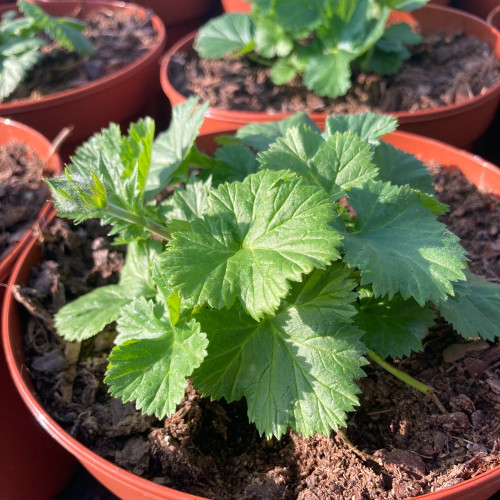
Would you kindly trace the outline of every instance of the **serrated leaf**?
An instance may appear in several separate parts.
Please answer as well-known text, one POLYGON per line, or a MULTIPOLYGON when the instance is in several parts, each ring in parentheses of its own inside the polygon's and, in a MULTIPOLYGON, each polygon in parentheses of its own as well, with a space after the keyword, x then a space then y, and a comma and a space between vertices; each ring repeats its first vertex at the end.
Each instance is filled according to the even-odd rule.
POLYGON ((423 7, 430 0, 376 0, 381 4, 396 10, 409 11, 417 9, 423 7))
POLYGON ((309 0, 307 3, 302 0, 274 0, 274 9, 277 19, 277 24, 281 26, 295 34, 299 34, 305 31, 312 31, 321 21, 321 12, 324 8, 324 4, 323 0, 309 0))
POLYGON ((187 182, 189 176, 188 165, 184 160, 193 147, 200 128, 203 122, 205 113, 208 109, 208 103, 198 104, 197 98, 189 98, 183 103, 172 108, 172 119, 168 130, 158 135, 153 144, 150 168, 146 186, 146 199, 151 199, 170 184, 176 182, 187 182))
POLYGON ((249 15, 240 13, 229 13, 210 20, 200 28, 198 35, 196 37, 194 46, 196 50, 202 58, 220 58, 227 54, 234 53, 243 50, 252 43, 254 32, 254 25, 249 15))
POLYGON ((258 168, 258 164, 255 155, 247 147, 242 144, 229 144, 225 146, 217 149, 214 156, 217 160, 215 167, 211 170, 212 174, 212 181, 215 186, 223 182, 242 181, 249 175, 256 172, 258 168))
POLYGON ((267 19, 261 19, 255 30, 255 51, 266 58, 272 58, 276 56, 281 58, 287 56, 293 50, 293 41, 282 27, 271 20, 267 19))
POLYGON ((84 56, 90 56, 94 54, 95 50, 92 44, 85 36, 80 33, 81 30, 74 27, 74 23, 70 23, 66 20, 50 16, 39 6, 24 0, 20 0, 17 4, 20 11, 33 19, 37 27, 43 30, 55 41, 72 51, 84 56))
POLYGON ((394 359, 410 355, 412 351, 418 352, 422 350, 422 339, 427 335, 428 329, 434 322, 435 312, 428 306, 421 307, 414 299, 405 300, 397 293, 391 300, 386 297, 375 298, 370 296, 361 297, 359 310, 360 328, 366 332, 365 341, 368 348, 374 351, 383 358, 390 357, 394 359))
POLYGON ((319 128, 306 114, 302 112, 280 121, 264 123, 254 123, 246 125, 237 131, 236 137, 242 140, 246 145, 251 147, 258 151, 264 151, 274 142, 280 137, 284 136, 288 130, 299 125, 304 125, 315 131, 319 132, 319 128))
POLYGON ((209 206, 203 220, 199 219, 191 222, 191 230, 174 233, 167 251, 161 256, 161 265, 172 289, 178 290, 182 297, 192 297, 199 305, 207 303, 213 308, 231 307, 238 298, 250 315, 257 319, 276 310, 282 298, 287 295, 291 281, 302 280, 302 274, 311 272, 315 268, 323 268, 338 257, 339 235, 328 225, 334 216, 334 207, 322 191, 308 186, 288 172, 263 171, 247 177, 243 183, 224 184, 209 194, 209 206))
POLYGON ((312 57, 308 60, 303 77, 303 81, 306 87, 320 96, 336 97, 344 95, 351 86, 351 75, 350 64, 353 59, 352 54, 340 50, 334 53, 324 54, 312 57))
POLYGON ((467 280, 454 285, 455 295, 438 304, 439 311, 446 320, 450 322, 458 333, 466 338, 474 338, 478 335, 487 340, 493 341, 500 336, 500 288, 499 284, 486 281, 467 272, 467 280))
POLYGON ((453 294, 453 282, 465 279, 463 272, 466 251, 460 246, 458 237, 448 231, 444 225, 436 220, 435 216, 423 207, 418 194, 406 186, 392 186, 387 183, 368 181, 363 189, 353 188, 349 194, 349 202, 358 215, 353 229, 344 233, 344 244, 345 258, 350 265, 359 268, 362 273, 361 284, 371 284, 376 297, 387 295, 391 298, 398 292, 406 299, 413 297, 421 306, 427 301, 438 302, 453 294))
POLYGON ((360 391, 352 381, 362 375, 361 366, 366 363, 362 355, 365 349, 359 341, 361 333, 350 323, 356 311, 352 303, 356 295, 351 292, 354 283, 349 279, 349 271, 342 265, 334 265, 326 271, 316 271, 302 283, 295 284, 290 297, 282 305, 276 315, 258 323, 244 314, 236 307, 228 311, 202 310, 197 316, 209 338, 208 354, 203 364, 194 374, 195 386, 217 398, 223 397, 228 401, 238 400, 243 397, 247 399, 249 420, 255 422, 259 431, 269 437, 273 435, 279 438, 289 427, 307 437, 317 432, 329 435, 331 429, 345 424, 345 413, 352 410, 357 403, 356 394, 360 391))
POLYGON ((205 334, 200 331, 200 326, 194 319, 188 323, 181 321, 174 327, 166 317, 158 317, 154 310, 144 301, 137 301, 126 308, 126 315, 121 318, 122 329, 125 323, 130 322, 138 328, 137 335, 141 340, 130 340, 114 348, 108 357, 109 365, 105 379, 113 396, 121 398, 125 402, 135 400, 137 408, 148 414, 154 414, 160 419, 175 412, 177 404, 182 400, 187 384, 186 378, 200 365, 206 354, 207 340, 205 334))
POLYGON ((279 139, 264 152, 259 154, 258 158, 262 168, 273 170, 279 170, 284 165, 304 178, 308 183, 322 188, 335 200, 344 195, 344 191, 356 186, 360 186, 369 179, 373 179, 377 174, 377 170, 371 162, 372 153, 368 144, 362 142, 353 132, 337 133, 324 141, 321 135, 304 126, 300 126, 288 130, 285 136, 279 139))
POLYGON ((374 145, 378 145, 381 138, 386 134, 395 130, 397 126, 397 119, 389 115, 384 115, 373 113, 360 113, 358 114, 352 114, 348 115, 336 114, 328 116, 325 122, 325 130, 324 135, 325 139, 337 132, 345 132, 349 131, 357 134, 362 141, 366 141, 374 145))
POLYGON ((296 76, 299 71, 296 64, 294 63, 292 58, 279 58, 274 64, 271 69, 271 79, 275 85, 283 85, 290 82, 296 76))

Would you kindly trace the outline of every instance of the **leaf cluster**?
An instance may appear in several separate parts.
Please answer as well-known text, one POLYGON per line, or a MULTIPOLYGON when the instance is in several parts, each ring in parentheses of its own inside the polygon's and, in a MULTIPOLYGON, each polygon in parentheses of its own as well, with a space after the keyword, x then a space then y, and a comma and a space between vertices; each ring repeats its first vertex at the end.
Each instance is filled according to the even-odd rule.
POLYGON ((260 63, 271 67, 271 79, 277 86, 287 83, 300 74, 305 86, 320 96, 336 97, 344 95, 351 86, 352 68, 386 75, 395 73, 403 61, 410 56, 407 46, 418 42, 421 38, 405 23, 387 24, 391 9, 410 10, 423 6, 428 0, 323 0, 252 0, 253 8, 250 14, 235 13, 225 14, 209 21, 201 28, 195 42, 196 51, 204 58, 220 58, 227 55, 248 57, 260 63))
POLYGON ((394 359, 422 349, 422 341, 438 310, 464 336, 494 339, 500 329, 500 286, 469 275, 465 253, 457 238, 436 217, 448 208, 435 200, 430 174, 420 161, 379 139, 397 126, 393 117, 371 114, 329 116, 323 132, 303 113, 280 122, 247 125, 231 137, 221 137, 213 157, 201 152, 194 143, 206 109, 191 99, 174 109, 170 130, 154 138, 154 123, 147 118, 131 126, 128 135, 122 137, 116 125, 104 130, 78 149, 65 175, 48 181, 60 214, 79 221, 95 216, 112 225, 119 242, 129 242, 126 262, 119 284, 101 287, 63 307, 56 315, 57 331, 68 340, 84 340, 98 333, 106 324, 116 321, 118 333, 106 376, 112 394, 162 418, 174 412, 184 393, 187 376, 204 395, 229 401, 246 398, 249 419, 267 436, 281 436, 289 427, 309 437, 316 432, 327 434, 345 423, 346 414, 357 404, 358 385, 369 350, 394 359), (162 201, 155 194, 175 183, 173 195, 162 201))
POLYGON ((7 98, 24 80, 28 72, 38 63, 42 56, 40 49, 47 43, 45 39, 38 35, 42 32, 52 40, 72 51, 82 56, 90 56, 95 52, 92 45, 82 33, 85 27, 82 23, 74 19, 63 17, 54 17, 49 15, 39 6, 24 0, 18 0, 17 6, 20 12, 25 15, 18 17, 14 11, 9 11, 4 14, 0 23, 0 100, 7 98))

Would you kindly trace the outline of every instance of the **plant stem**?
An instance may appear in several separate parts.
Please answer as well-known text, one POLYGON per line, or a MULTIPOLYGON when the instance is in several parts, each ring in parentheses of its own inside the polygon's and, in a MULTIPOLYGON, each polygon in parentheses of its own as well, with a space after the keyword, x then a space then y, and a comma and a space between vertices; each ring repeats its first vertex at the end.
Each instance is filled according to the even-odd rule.
POLYGON ((369 351, 368 355, 371 359, 397 378, 407 384, 421 392, 429 396, 433 394, 433 388, 422 383, 412 377, 406 373, 396 368, 385 361, 377 354, 373 351, 369 351))
POLYGON ((249 53, 245 55, 249 58, 248 59, 252 60, 257 63, 261 65, 269 67, 272 66, 272 62, 259 56, 254 53, 249 53))
POLYGON ((132 224, 138 225, 144 228, 148 231, 162 239, 170 240, 171 234, 162 226, 146 217, 134 214, 120 207, 108 203, 107 211, 110 215, 132 224))

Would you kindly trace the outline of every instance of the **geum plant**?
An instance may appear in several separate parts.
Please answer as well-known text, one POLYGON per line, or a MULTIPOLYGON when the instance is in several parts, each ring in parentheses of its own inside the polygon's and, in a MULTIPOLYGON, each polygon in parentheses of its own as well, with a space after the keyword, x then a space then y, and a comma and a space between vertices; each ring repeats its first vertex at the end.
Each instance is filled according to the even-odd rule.
POLYGON ((81 33, 86 26, 76 19, 50 16, 39 6, 24 0, 19 0, 17 4, 19 10, 24 16, 18 17, 16 11, 8 11, 2 17, 0 24, 0 101, 9 97, 25 79, 28 73, 42 58, 41 48, 48 44, 51 40, 83 57, 94 55, 94 49, 90 41, 81 33))
POLYGON ((427 0, 251 0, 253 7, 251 14, 235 13, 225 14, 209 21, 201 27, 195 41, 195 48, 202 58, 217 59, 227 55, 248 57, 262 65, 271 66, 271 79, 277 85, 285 84, 300 75, 305 86, 320 96, 335 97, 345 95, 351 86, 352 70, 372 72, 384 75, 394 74, 410 55, 407 46, 419 42, 421 38, 407 23, 387 23, 392 9, 410 11, 426 4, 427 0))
MULTIPOLYGON (((191 99, 174 109, 171 128, 153 140, 154 124, 149 118, 133 124, 124 138, 115 124, 95 136, 78 149, 65 175, 49 181, 59 214, 79 222, 96 216, 111 227, 117 243, 128 243, 128 253, 119 284, 101 287, 63 307, 55 316, 57 332, 69 341, 88 339, 116 320, 118 332, 105 379, 112 394, 159 418, 172 414, 184 395, 188 376, 204 395, 233 401, 246 398, 249 418, 263 435, 279 437, 290 428, 309 437, 315 432, 327 434, 346 423, 346 414, 358 403, 356 379, 363 378, 367 355, 384 365, 382 358, 399 358, 422 349, 422 341, 438 310, 464 336, 493 340, 500 330, 500 286, 472 276, 467 269, 466 253, 455 236, 435 217, 447 209, 434 198, 431 178, 423 163, 379 139, 397 124, 392 117, 370 114, 328 117, 324 133, 303 113, 280 122, 249 125, 239 130, 234 137, 222 137, 213 158, 200 151, 194 143, 206 109, 191 99), (158 203, 156 195, 168 185, 182 183, 171 196, 158 203), (190 176, 193 166, 199 174, 190 176)), ((409 379, 424 392, 432 389, 409 379)))

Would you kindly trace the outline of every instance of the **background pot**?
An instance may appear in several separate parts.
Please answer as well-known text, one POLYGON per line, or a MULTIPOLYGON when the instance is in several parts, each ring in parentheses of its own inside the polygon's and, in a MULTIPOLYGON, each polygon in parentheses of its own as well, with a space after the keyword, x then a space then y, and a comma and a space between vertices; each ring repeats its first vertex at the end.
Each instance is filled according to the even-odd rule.
MULTIPOLYGON (((15 267, 11 276, 2 311, 2 337, 5 344, 8 365, 16 385, 25 403, 51 436, 77 457, 84 467, 110 490, 124 500, 139 500, 152 498, 176 500, 201 499, 148 481, 122 469, 100 457, 78 442, 60 427, 41 406, 37 399, 25 364, 22 341, 22 312, 12 296, 12 285, 26 283, 30 268, 40 260, 40 248, 36 241, 32 239, 32 244, 27 248, 15 267)), ((436 141, 406 133, 396 132, 386 136, 385 140, 410 153, 417 153, 424 161, 435 160, 445 166, 459 167, 470 180, 500 196, 500 169, 473 155, 436 141)), ((469 480, 437 492, 419 497, 418 500, 470 499, 485 500, 496 492, 500 487, 500 465, 498 467, 469 480)), ((210 144, 213 149, 215 134, 209 134, 200 139, 206 145, 210 144)), ((225 130, 224 134, 232 134, 235 130, 225 130)))
POLYGON ((500 5, 500 0, 455 0, 454 5, 458 8, 477 16, 486 19, 490 11, 497 6, 500 5))
MULTIPOLYGON (((156 96, 160 90, 157 76, 159 61, 165 46, 165 28, 158 16, 153 16, 152 21, 159 36, 153 48, 136 61, 119 71, 78 88, 64 91, 45 96, 35 101, 30 99, 0 104, 0 116, 12 118, 33 127, 51 140, 65 127, 74 125, 74 131, 64 145, 63 152, 72 152, 75 146, 81 143, 95 132, 108 125, 110 121, 125 125, 146 111, 151 103, 152 96, 156 96)), ((43 3, 43 7, 50 15, 65 16, 71 15, 77 7, 87 12, 104 7, 115 10, 122 9, 136 13, 143 18, 147 15, 146 10, 133 4, 107 0, 56 0, 43 3)), ((0 14, 13 8, 13 3, 0 8, 0 14)))
MULTIPOLYGON (((58 444, 50 438, 26 407, 13 384, 6 363, 2 344, 0 341, 0 399, 2 403, 0 414, 0 474, 1 478, 0 497, 4 500, 52 499, 64 486, 72 474, 76 466, 76 460, 58 444)), ((0 119, 0 145, 4 145, 14 140, 21 141, 31 146, 38 156, 46 162, 46 170, 57 174, 61 172, 62 166, 59 156, 52 153, 52 144, 38 132, 22 124, 6 119, 0 119)), ((0 263, 0 283, 5 283, 18 256, 33 238, 33 231, 28 231, 25 236, 0 263)), ((42 228, 54 215, 54 211, 47 202, 38 215, 36 221, 42 228)), ((3 297, 5 288, 0 286, 0 304, 3 297)))
MULTIPOLYGON (((434 138, 459 147, 466 147, 483 134, 492 121, 500 100, 500 80, 484 93, 461 103, 413 112, 398 112, 390 113, 398 118, 399 130, 406 131, 434 138)), ((408 22, 413 25, 418 25, 425 34, 439 31, 449 34, 462 30, 465 34, 475 36, 486 42, 500 59, 500 33, 480 19, 458 10, 434 5, 430 5, 411 13, 399 13, 395 19, 408 22)), ((271 114, 260 112, 237 111, 212 108, 205 114, 206 119, 202 127, 201 132, 215 132, 254 122, 279 121, 291 115, 286 113, 271 114)), ((164 59, 160 72, 161 85, 172 106, 183 102, 187 99, 174 88, 168 78, 168 73, 171 54, 180 51, 186 52, 192 49, 195 32, 175 43, 164 59)), ((324 125, 325 113, 312 113, 311 118, 320 126, 324 125)))

